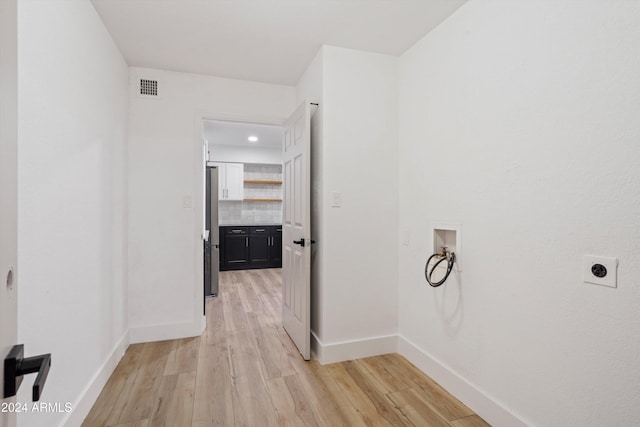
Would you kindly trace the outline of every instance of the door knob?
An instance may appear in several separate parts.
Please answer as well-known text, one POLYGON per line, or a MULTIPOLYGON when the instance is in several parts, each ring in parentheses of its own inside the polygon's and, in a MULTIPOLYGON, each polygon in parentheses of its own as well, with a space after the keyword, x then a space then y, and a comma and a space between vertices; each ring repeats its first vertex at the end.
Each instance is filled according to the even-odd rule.
POLYGON ((45 354, 28 358, 24 358, 24 345, 14 345, 11 350, 4 360, 4 398, 14 396, 22 383, 23 375, 38 372, 32 390, 32 399, 34 402, 39 400, 50 369, 51 361, 51 354, 45 354))

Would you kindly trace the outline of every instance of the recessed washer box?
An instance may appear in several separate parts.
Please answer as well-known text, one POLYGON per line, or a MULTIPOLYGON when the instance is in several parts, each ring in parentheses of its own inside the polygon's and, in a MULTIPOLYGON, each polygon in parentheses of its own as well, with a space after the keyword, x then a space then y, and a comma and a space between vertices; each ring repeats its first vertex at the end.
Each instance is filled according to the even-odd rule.
MULTIPOLYGON (((458 272, 462 271, 462 250, 461 237, 462 225, 459 223, 435 222, 432 224, 431 231, 432 253, 440 252, 443 246, 446 246, 449 251, 455 253, 456 259, 453 270, 458 272)), ((437 268, 446 268, 446 264, 442 264, 437 268)))
POLYGON ((606 257, 590 255, 583 255, 583 282, 587 283, 616 288, 617 286, 617 274, 618 258, 606 257))

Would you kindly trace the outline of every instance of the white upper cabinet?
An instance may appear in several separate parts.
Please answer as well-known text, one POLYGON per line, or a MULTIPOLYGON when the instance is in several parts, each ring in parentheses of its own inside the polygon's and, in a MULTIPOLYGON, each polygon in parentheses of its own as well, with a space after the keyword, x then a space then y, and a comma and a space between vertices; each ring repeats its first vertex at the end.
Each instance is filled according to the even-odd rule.
POLYGON ((240 163, 219 163, 215 162, 213 163, 218 169, 218 188, 219 186, 218 196, 219 200, 225 200, 230 201, 234 200, 238 201, 242 201, 244 197, 244 164, 240 163))
POLYGON ((244 164, 238 163, 226 163, 226 184, 227 196, 226 200, 243 200, 244 192, 244 164))

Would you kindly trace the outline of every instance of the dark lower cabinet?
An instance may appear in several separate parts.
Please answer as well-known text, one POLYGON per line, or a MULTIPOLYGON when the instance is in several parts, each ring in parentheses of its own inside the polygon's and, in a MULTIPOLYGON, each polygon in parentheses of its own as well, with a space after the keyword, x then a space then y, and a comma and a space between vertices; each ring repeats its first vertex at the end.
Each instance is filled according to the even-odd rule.
POLYGON ((278 268, 282 266, 282 226, 259 226, 241 227, 221 226, 220 231, 220 271, 231 270, 265 268, 278 268))
POLYGON ((271 238, 270 227, 250 227, 249 254, 250 264, 256 268, 260 266, 269 267, 270 265, 270 246, 271 238))
POLYGON ((247 227, 233 227, 224 230, 224 232, 221 227, 221 236, 220 240, 221 244, 221 259, 220 265, 231 267, 227 269, 243 268, 249 264, 249 235, 247 227))
POLYGON ((274 226, 272 229, 272 236, 270 254, 270 263, 275 266, 280 267, 282 266, 282 226, 274 226))

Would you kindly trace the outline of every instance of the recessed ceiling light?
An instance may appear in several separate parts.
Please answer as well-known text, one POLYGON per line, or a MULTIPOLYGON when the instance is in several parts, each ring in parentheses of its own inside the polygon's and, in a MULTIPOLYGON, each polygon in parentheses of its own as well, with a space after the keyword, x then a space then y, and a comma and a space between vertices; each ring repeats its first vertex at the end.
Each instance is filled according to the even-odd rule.
POLYGON ((249 136, 248 139, 249 142, 256 142, 258 141, 258 137, 256 136, 249 136))

